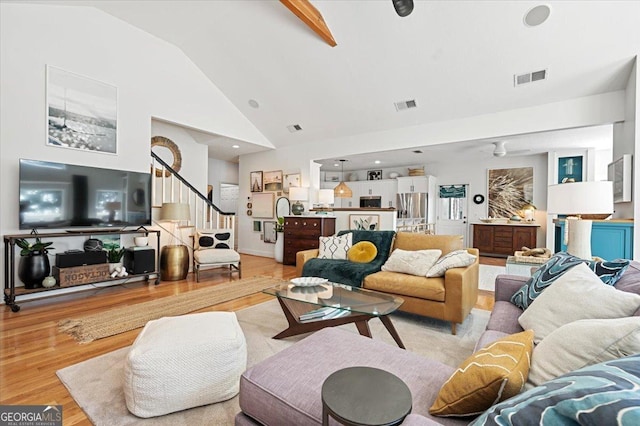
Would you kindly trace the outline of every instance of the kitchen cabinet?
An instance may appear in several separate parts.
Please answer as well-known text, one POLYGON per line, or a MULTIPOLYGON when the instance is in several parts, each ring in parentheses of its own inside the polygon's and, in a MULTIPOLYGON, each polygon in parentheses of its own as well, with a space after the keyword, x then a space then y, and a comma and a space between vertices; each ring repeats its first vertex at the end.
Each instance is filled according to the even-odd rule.
POLYGON ((473 246, 479 250, 481 255, 497 257, 507 257, 513 255, 515 251, 520 250, 524 247, 535 248, 537 245, 537 230, 540 225, 532 224, 473 224, 473 246))
POLYGON ((310 249, 319 248, 319 236, 332 236, 335 232, 335 227, 336 217, 330 217, 291 216, 285 216, 284 225, 284 249, 283 264, 288 265, 296 265, 296 252, 310 249))
POLYGON ((430 179, 434 178, 431 176, 411 176, 407 177, 397 177, 398 186, 397 193, 420 193, 422 192, 427 193, 430 191, 430 179))

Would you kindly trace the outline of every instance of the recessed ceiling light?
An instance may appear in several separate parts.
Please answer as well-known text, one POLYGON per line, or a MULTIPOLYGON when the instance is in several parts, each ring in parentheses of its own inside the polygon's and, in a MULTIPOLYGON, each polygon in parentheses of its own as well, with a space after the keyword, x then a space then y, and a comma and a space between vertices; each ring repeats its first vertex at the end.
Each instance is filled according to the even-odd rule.
POLYGON ((338 167, 341 165, 338 163, 334 163, 334 167, 338 167))
POLYGON ((526 26, 532 27, 540 25, 546 21, 550 15, 551 11, 549 5, 539 5, 534 7, 527 12, 524 17, 524 22, 526 26))
POLYGON ((259 104, 256 100, 252 99, 251 98, 248 102, 249 106, 256 109, 259 108, 259 104))
POLYGON ((240 146, 236 144, 237 145, 232 145, 232 148, 237 149, 241 148, 240 147, 240 146))
POLYGON ((374 164, 379 164, 382 162, 380 160, 376 160, 375 159, 374 164))

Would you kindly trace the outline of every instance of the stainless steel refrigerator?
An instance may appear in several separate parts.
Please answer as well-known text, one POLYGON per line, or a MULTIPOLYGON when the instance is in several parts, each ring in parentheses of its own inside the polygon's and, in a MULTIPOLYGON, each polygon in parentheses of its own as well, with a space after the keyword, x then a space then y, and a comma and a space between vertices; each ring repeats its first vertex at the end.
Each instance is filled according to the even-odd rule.
POLYGON ((429 210, 427 193, 397 193, 397 215, 399 219, 423 219, 426 223, 428 216, 428 208, 429 210))

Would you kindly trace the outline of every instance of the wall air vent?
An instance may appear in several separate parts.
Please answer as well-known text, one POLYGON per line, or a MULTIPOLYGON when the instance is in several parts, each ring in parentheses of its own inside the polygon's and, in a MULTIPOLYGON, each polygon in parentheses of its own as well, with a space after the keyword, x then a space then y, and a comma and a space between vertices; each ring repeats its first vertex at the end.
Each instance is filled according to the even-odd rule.
POLYGON ((417 107, 417 104, 415 99, 412 100, 396 102, 394 103, 395 107, 398 112, 401 111, 417 107))
POLYGON ((538 81, 545 80, 547 76, 547 69, 541 70, 523 74, 518 75, 514 75, 514 86, 519 86, 524 84, 533 82, 538 81))
POLYGON ((294 133, 302 130, 302 127, 298 124, 293 124, 295 125, 291 125, 287 126, 287 129, 292 133, 294 133))

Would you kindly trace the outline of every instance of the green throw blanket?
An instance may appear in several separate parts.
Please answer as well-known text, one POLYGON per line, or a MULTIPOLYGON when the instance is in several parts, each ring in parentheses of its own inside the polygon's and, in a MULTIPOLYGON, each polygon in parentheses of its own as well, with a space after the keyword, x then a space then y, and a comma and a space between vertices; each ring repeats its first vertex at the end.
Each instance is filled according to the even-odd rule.
POLYGON ((364 277, 370 274, 380 271, 382 266, 389 257, 395 234, 394 231, 347 230, 349 231, 340 231, 337 235, 343 235, 348 232, 352 232, 352 245, 362 241, 370 241, 377 247, 377 255, 375 259, 368 263, 357 263, 346 260, 322 259, 315 258, 308 261, 304 264, 302 276, 308 276, 323 277, 332 282, 350 285, 356 287, 361 287, 364 277))

